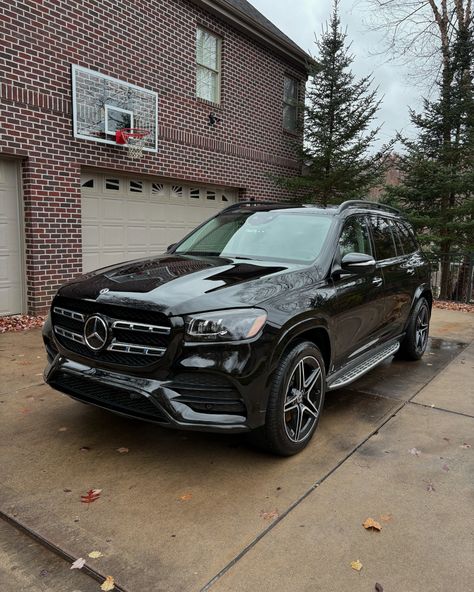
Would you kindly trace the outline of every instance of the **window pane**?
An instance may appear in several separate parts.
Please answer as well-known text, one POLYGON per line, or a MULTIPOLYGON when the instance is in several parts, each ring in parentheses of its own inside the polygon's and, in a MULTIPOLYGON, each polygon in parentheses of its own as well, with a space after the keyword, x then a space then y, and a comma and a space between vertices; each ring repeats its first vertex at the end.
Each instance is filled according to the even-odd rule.
POLYGON ((341 258, 350 253, 354 253, 354 252, 372 255, 372 250, 368 230, 366 223, 363 219, 351 218, 346 223, 341 234, 339 242, 341 258))
POLYGON ((218 39, 217 37, 202 29, 197 29, 197 36, 196 59, 198 64, 205 66, 214 70, 218 70, 218 39))
POLYGON ((378 260, 387 259, 397 255, 392 234, 388 220, 377 216, 372 216, 371 220, 374 238, 376 254, 378 260))
POLYGON ((297 100, 297 84, 296 80, 286 77, 285 76, 284 83, 284 101, 288 103, 295 103, 297 100))
POLYGON ((218 74, 201 66, 197 66, 197 96, 208 101, 218 103, 218 74))
POLYGON ((297 108, 294 106, 285 104, 283 108, 283 124, 284 128, 291 131, 295 131, 297 128, 297 108))

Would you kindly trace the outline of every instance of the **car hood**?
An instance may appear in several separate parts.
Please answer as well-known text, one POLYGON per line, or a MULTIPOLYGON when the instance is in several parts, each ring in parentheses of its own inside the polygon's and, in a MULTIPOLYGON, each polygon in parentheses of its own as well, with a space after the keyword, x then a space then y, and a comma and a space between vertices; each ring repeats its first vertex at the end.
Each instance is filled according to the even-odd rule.
POLYGON ((157 310, 171 316, 227 308, 256 306, 290 289, 312 285, 321 280, 321 270, 317 267, 298 264, 216 257, 201 257, 167 254, 162 256, 132 261, 86 274, 67 283, 59 291, 60 296, 93 300, 103 303, 157 310))

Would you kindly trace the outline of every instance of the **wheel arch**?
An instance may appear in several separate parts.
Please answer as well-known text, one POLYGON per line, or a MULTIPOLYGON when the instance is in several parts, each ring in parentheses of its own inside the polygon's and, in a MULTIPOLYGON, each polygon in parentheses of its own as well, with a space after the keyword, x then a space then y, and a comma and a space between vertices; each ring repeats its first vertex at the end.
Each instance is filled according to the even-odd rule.
POLYGON ((286 334, 275 349, 272 361, 272 369, 276 366, 279 360, 289 349, 302 342, 309 341, 315 344, 320 349, 325 365, 326 375, 329 371, 331 366, 332 354, 332 345, 328 329, 326 325, 320 324, 313 326, 303 326, 286 334))

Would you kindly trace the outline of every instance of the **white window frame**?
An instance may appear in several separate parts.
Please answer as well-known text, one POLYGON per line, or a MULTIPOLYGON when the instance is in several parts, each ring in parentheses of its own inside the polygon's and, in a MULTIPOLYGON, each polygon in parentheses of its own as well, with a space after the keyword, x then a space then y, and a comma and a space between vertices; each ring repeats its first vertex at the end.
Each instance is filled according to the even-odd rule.
POLYGON ((199 63, 197 56, 197 50, 195 55, 196 73, 196 83, 195 87, 196 97, 200 100, 212 103, 219 106, 221 102, 221 90, 222 68, 222 38, 218 35, 202 26, 198 25, 196 28, 196 51, 197 49, 197 44, 198 32, 201 31, 215 38, 217 42, 217 70, 209 67, 209 66, 199 63), (209 101, 209 99, 199 96, 198 91, 198 85, 197 74, 199 67, 217 74, 216 100, 209 101))
MULTIPOLYGON (((145 147, 144 151, 154 153, 158 153, 158 93, 154 91, 124 81, 101 73, 95 70, 72 64, 71 67, 72 89, 72 105, 73 127, 73 137, 81 139, 117 146, 115 139, 100 138, 96 136, 78 133, 77 116, 76 93, 76 76, 77 72, 83 72, 91 74, 101 78, 116 82, 133 89, 149 94, 154 98, 155 106, 155 129, 154 142, 155 148, 145 147)), ((107 118, 104 123, 107 127, 107 118)))

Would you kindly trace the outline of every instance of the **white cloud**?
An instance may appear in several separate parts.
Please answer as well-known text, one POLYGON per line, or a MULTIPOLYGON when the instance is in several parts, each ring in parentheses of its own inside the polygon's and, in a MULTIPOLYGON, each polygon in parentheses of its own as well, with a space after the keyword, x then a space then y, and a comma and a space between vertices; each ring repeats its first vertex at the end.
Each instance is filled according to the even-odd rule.
MULTIPOLYGON (((382 143, 394 136, 397 131, 411 132, 409 116, 409 106, 419 111, 421 104, 421 90, 406 80, 407 69, 386 61, 386 56, 376 55, 382 47, 379 33, 368 31, 364 24, 364 15, 362 5, 358 2, 354 7, 354 0, 340 0, 340 16, 343 27, 347 27, 348 41, 352 42, 351 50, 355 57, 352 69, 357 76, 364 76, 373 72, 374 85, 379 87, 380 94, 384 97, 378 116, 378 125, 384 124, 379 138, 382 143)), ((312 0, 295 0, 291 3, 287 0, 250 0, 252 4, 301 47, 310 53, 315 55, 314 35, 320 35, 323 26, 330 17, 331 3, 312 0)))

